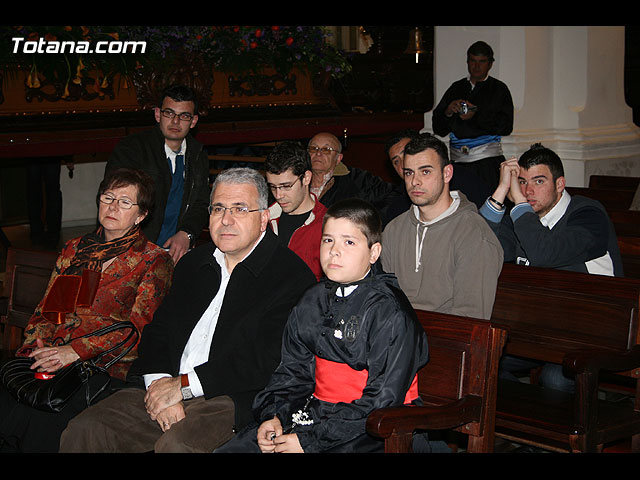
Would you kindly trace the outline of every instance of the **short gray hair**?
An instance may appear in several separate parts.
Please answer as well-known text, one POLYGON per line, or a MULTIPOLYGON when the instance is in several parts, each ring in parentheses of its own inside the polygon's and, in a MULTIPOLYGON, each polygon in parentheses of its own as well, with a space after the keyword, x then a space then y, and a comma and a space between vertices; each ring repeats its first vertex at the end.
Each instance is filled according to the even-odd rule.
POLYGON ((218 174, 213 184, 210 199, 210 203, 213 198, 217 185, 221 183, 234 184, 250 184, 256 187, 258 194, 258 208, 265 210, 268 208, 268 187, 265 179, 257 170, 250 168, 230 168, 218 174))

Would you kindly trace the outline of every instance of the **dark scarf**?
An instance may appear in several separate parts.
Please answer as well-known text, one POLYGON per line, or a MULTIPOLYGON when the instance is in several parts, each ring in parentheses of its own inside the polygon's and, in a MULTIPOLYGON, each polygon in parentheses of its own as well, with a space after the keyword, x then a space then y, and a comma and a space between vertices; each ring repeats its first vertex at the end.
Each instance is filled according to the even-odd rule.
POLYGON ((98 227, 94 232, 84 235, 81 239, 78 245, 78 249, 70 264, 61 274, 68 275, 82 275, 82 271, 86 269, 94 271, 101 272, 103 263, 127 251, 137 239, 140 233, 140 229, 139 225, 135 225, 123 236, 111 241, 104 240, 104 230, 102 226, 98 227))
POLYGON ((83 236, 78 245, 78 249, 69 266, 57 276, 43 303, 42 314, 45 318, 56 324, 63 324, 67 313, 73 313, 77 307, 90 307, 95 297, 100 280, 103 263, 127 251, 139 237, 141 231, 139 226, 135 225, 124 236, 108 242, 104 238, 104 230, 102 226, 98 227, 95 231, 83 236))

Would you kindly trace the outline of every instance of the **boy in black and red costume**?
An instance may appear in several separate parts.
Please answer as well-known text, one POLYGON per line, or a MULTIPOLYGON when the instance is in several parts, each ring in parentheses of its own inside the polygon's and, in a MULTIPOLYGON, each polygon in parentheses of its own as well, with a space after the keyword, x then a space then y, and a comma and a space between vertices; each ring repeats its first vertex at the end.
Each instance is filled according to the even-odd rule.
POLYGON ((247 428, 215 452, 378 452, 384 449, 383 441, 367 435, 365 428, 367 416, 377 408, 420 402, 417 391, 417 372, 427 361, 428 355, 426 335, 416 319, 414 311, 392 274, 376 274, 374 267, 382 249, 380 241, 381 222, 378 213, 369 203, 354 198, 335 203, 325 215, 320 255, 322 266, 327 278, 310 288, 292 311, 284 333, 281 361, 266 388, 255 397, 253 408, 257 423, 247 428))

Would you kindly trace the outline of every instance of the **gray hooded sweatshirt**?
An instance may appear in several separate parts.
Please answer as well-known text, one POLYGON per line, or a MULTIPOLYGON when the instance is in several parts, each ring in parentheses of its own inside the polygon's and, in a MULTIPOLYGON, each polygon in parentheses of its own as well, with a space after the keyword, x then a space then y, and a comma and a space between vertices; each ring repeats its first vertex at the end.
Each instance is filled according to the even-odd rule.
POLYGON ((450 191, 453 203, 445 212, 431 222, 422 222, 419 218, 418 207, 414 205, 406 212, 397 217, 387 225, 383 233, 382 267, 388 273, 395 273, 402 289, 409 299, 414 308, 489 320, 493 307, 498 278, 503 264, 503 250, 498 240, 473 203, 469 202, 464 194, 458 191, 450 191))

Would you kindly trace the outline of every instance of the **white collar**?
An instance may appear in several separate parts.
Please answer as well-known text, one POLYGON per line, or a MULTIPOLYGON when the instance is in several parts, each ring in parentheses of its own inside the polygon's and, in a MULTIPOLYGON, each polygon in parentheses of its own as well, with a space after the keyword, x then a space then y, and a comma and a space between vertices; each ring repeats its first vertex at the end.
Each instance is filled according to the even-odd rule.
MULTIPOLYGON (((224 272, 227 272, 227 270, 225 258, 225 254, 216 247, 213 253, 213 255, 219 265, 224 272)), ((264 231, 256 242, 252 248, 239 263, 245 260, 254 250, 263 238, 267 231, 264 231)))
POLYGON ((182 142, 180 148, 178 152, 173 151, 165 142, 164 145, 165 152, 167 156, 168 157, 173 159, 176 155, 181 154, 185 155, 184 154, 186 150, 186 137, 185 137, 182 142))
MULTIPOLYGON (((350 295, 359 285, 357 284, 355 285, 349 285, 345 287, 340 286, 336 291, 336 295, 342 297, 346 297, 350 295)), ((367 272, 359 281, 362 280, 368 276, 371 270, 370 268, 367 272)))
MULTIPOLYGON (((471 82, 470 75, 467 75, 467 81, 471 84, 472 90, 473 90, 478 82, 476 82, 476 83, 471 82)), ((483 79, 479 81, 479 82, 483 82, 487 80, 489 78, 489 74, 487 74, 483 79)))
POLYGON ((565 214, 571 200, 571 197, 565 188, 562 193, 561 197, 554 207, 544 216, 540 218, 542 224, 550 229, 552 229, 555 225, 565 214))

